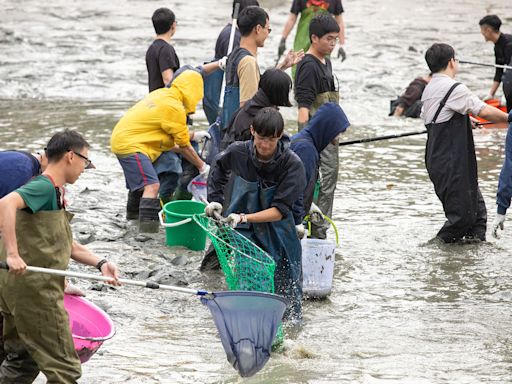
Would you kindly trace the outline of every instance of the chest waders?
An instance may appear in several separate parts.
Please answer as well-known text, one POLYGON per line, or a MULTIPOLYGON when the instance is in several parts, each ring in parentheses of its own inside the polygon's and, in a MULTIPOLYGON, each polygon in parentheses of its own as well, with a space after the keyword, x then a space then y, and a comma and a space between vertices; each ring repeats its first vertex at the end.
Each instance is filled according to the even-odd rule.
MULTIPOLYGON (((297 236, 292 212, 291 211, 279 221, 268 223, 247 223, 238 225, 236 230, 257 244, 272 256, 276 264, 274 280, 275 293, 283 296, 290 300, 290 305, 285 312, 284 319, 301 320, 302 316, 302 253, 300 241, 297 236)), ((234 176, 231 199, 225 215, 232 213, 253 213, 270 208, 276 187, 264 188, 260 182, 249 182, 238 176, 234 176)))
POLYGON ((485 238, 487 217, 485 204, 478 185, 477 164, 470 120, 468 115, 455 114, 448 122, 436 123, 438 116, 452 92, 460 83, 456 83, 450 89, 441 102, 432 122, 426 125, 428 136, 426 145, 425 160, 427 170, 430 178, 433 183, 436 194, 442 203, 447 220, 436 236, 448 243, 460 241, 464 236, 478 238, 484 242, 485 238))
POLYGON ((225 128, 227 127, 234 113, 240 106, 240 87, 238 73, 238 65, 243 58, 251 54, 247 49, 238 47, 230 54, 226 70, 226 84, 224 94, 224 100, 221 117, 221 140, 223 136, 225 128))
MULTIPOLYGON (((310 23, 314 16, 323 13, 327 13, 327 10, 321 7, 317 6, 311 6, 306 8, 301 12, 297 28, 293 47, 294 51, 298 51, 302 48, 306 53, 309 48, 311 44, 309 33, 309 27, 310 23)), ((292 79, 295 79, 296 64, 292 68, 292 79)))
MULTIPOLYGON (((319 172, 320 187, 316 204, 325 216, 332 217, 334 194, 338 178, 339 168, 339 147, 337 139, 335 144, 329 143, 325 149, 320 153, 319 172)), ((310 119, 322 105, 329 102, 333 102, 339 104, 339 91, 330 91, 318 94, 310 110, 310 119)), ((322 220, 319 224, 312 223, 311 228, 311 235, 313 238, 326 239, 326 233, 330 226, 329 222, 322 220)))
MULTIPOLYGON (((81 374, 81 365, 74 348, 68 316, 63 304, 64 290, 64 277, 33 273, 17 276, 6 271, 0 271, 0 305, 4 318, 4 345, 7 356, 0 369, 0 383, 32 384, 40 370, 47 377, 47 383, 55 384, 60 383, 71 384, 76 383, 81 374)), ((16 234, 19 253, 27 265, 64 270, 67 269, 71 253, 73 239, 69 221, 73 216, 64 210, 42 211, 32 214, 22 211, 17 211, 16 224, 16 234)), ((0 260, 6 261, 6 251, 4 245, 0 244, 0 260)))

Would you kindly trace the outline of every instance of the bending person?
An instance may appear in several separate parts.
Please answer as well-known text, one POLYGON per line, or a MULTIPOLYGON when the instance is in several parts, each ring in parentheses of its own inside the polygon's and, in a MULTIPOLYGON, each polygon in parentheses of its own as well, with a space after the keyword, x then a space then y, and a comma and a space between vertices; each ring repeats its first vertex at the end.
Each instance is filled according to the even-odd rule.
POLYGON ((279 112, 273 108, 264 108, 255 115, 251 130, 254 139, 243 142, 236 142, 220 153, 212 166, 208 182, 208 198, 210 202, 205 211, 209 217, 224 210, 227 222, 245 236, 269 253, 275 261, 276 267, 274 280, 275 292, 290 299, 291 305, 287 310, 285 318, 301 321, 302 284, 301 245, 295 229, 295 223, 292 212, 292 205, 303 193, 305 182, 305 172, 301 160, 280 140, 283 134, 284 122, 279 112), (233 179, 229 203, 225 203, 224 190, 230 176, 233 179))
MULTIPOLYGON (((300 199, 295 202, 293 206, 293 211, 296 216, 296 221, 301 222, 308 212, 310 216, 314 214, 322 215, 321 211, 313 202, 314 189, 319 176, 320 154, 330 143, 338 143, 338 139, 340 134, 346 131, 350 124, 342 108, 337 103, 326 103, 321 106, 305 128, 291 137, 290 147, 299 157, 302 161, 305 168, 306 182, 306 187, 304 192, 300 199)), ((303 230, 299 226, 298 231, 303 230)))
POLYGON ((203 96, 203 82, 201 74, 193 69, 186 69, 182 72, 178 71, 170 87, 157 89, 149 94, 128 111, 115 126, 111 138, 111 150, 117 157, 125 175, 126 185, 129 190, 127 205, 127 219, 139 219, 140 232, 157 232, 159 227, 158 213, 160 209, 159 195, 164 202, 170 199, 177 187, 179 178, 182 173, 182 165, 181 156, 198 169, 201 174, 207 176, 209 167, 198 155, 191 145, 191 140, 199 141, 208 134, 202 131, 190 132, 186 123, 188 115, 195 113, 196 106, 203 96))
POLYGON ((257 112, 266 107, 272 107, 278 109, 279 106, 283 106, 292 107, 289 98, 289 94, 292 87, 292 80, 285 72, 279 69, 273 68, 265 71, 261 77, 259 83, 259 88, 255 95, 240 108, 235 112, 229 124, 226 128, 221 144, 222 151, 235 141, 241 141, 250 140, 252 136, 250 128, 257 112))
POLYGON ((419 118, 421 113, 421 105, 422 107, 421 99, 423 92, 426 86, 430 81, 432 77, 432 73, 424 77, 417 77, 410 83, 403 94, 396 99, 391 101, 389 116, 393 116, 398 117, 402 116, 414 118, 419 118))

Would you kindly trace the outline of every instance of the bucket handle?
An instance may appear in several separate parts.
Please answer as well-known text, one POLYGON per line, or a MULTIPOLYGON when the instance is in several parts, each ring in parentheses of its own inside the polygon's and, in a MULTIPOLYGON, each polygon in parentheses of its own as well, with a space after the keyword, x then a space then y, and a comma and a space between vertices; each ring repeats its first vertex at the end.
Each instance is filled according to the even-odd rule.
MULTIPOLYGON (((336 245, 339 246, 339 235, 337 227, 333 221, 328 216, 324 215, 323 216, 323 217, 333 228, 335 232, 336 241, 336 245)), ((308 224, 308 230, 311 235, 311 226, 310 215, 306 215, 304 218, 304 222, 305 220, 308 224)))
POLYGON ((163 219, 163 210, 160 210, 158 214, 160 222, 161 225, 166 228, 170 228, 180 226, 188 223, 192 221, 192 218, 188 218, 178 222, 172 223, 165 223, 163 219))

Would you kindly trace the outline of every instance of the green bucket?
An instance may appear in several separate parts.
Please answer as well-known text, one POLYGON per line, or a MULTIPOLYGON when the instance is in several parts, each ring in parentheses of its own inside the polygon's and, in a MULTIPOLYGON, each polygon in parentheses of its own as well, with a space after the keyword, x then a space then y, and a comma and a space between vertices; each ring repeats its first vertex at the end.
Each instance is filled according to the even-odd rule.
POLYGON ((164 220, 161 219, 161 224, 165 227, 166 233, 166 244, 169 246, 184 246, 191 250, 197 251, 204 250, 206 239, 206 232, 192 219, 195 214, 200 214, 204 213, 205 205, 201 202, 186 200, 177 200, 166 203, 163 208, 164 220))

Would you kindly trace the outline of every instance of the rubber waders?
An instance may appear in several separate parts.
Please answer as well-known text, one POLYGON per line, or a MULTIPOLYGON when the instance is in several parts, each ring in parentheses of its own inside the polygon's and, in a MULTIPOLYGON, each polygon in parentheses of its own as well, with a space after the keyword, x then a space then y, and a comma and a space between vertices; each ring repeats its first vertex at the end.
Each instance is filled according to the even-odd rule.
POLYGON ((159 199, 155 198, 141 198, 140 202, 139 211, 139 233, 157 233, 159 229, 159 219, 158 214, 160 210, 160 203, 159 199))
POLYGON ((139 217, 139 207, 141 198, 143 193, 143 189, 138 190, 133 192, 129 191, 128 193, 128 197, 126 209, 126 219, 129 220, 137 220, 139 217))

